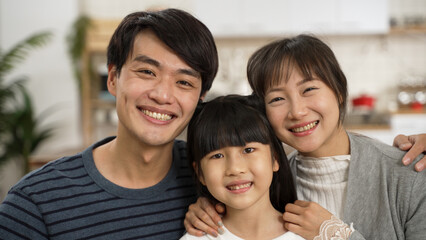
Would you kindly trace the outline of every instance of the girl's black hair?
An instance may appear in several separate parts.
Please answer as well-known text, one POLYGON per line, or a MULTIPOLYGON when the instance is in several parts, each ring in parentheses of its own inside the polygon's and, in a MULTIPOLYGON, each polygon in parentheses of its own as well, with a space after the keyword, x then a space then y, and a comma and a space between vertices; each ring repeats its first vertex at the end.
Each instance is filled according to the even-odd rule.
MULTIPOLYGON (((281 142, 276 136, 266 117, 263 103, 254 95, 247 96, 235 95, 229 95, 216 98, 208 102, 199 104, 195 114, 188 125, 187 138, 188 159, 191 167, 195 162, 195 165, 200 166, 200 162, 203 157, 209 153, 218 149, 230 146, 244 146, 250 142, 257 142, 270 145, 272 154, 278 162, 279 166, 279 170, 273 174, 273 179, 270 188, 270 197, 272 205, 279 211, 284 212, 285 204, 294 202, 297 198, 295 186, 289 164, 281 142)), ((202 170, 198 167, 198 173, 193 172, 199 195, 206 197, 213 201, 217 201, 209 192, 206 187, 202 185, 197 176, 202 176, 202 170)))

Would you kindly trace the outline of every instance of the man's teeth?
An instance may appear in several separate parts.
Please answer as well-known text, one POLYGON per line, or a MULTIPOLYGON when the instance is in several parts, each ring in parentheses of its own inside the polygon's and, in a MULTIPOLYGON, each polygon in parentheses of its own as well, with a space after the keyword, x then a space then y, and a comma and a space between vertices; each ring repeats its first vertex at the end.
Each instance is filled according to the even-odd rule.
POLYGON ((146 115, 155 119, 165 121, 169 120, 173 117, 167 114, 163 114, 155 112, 152 112, 148 110, 143 110, 142 112, 146 115))
POLYGON ((229 186, 227 187, 231 190, 238 190, 244 188, 250 187, 251 185, 251 183, 245 183, 247 184, 235 185, 229 186))
POLYGON ((305 126, 291 129, 292 132, 296 132, 297 133, 309 130, 311 129, 318 124, 318 121, 314 121, 316 122, 313 122, 305 126))

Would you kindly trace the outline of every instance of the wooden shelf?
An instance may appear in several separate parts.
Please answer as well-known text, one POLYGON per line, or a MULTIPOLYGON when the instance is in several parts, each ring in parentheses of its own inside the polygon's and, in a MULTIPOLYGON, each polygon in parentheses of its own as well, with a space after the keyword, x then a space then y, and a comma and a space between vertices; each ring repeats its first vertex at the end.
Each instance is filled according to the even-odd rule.
POLYGON ((420 26, 415 26, 397 27, 391 27, 389 34, 426 34, 426 25, 418 25, 420 26))
POLYGON ((119 24, 121 20, 107 19, 92 19, 86 37, 86 45, 83 53, 82 60, 83 65, 82 74, 82 115, 83 137, 83 141, 84 147, 87 147, 97 140, 96 137, 96 132, 97 124, 94 116, 97 109, 114 109, 115 105, 114 101, 99 99, 99 90, 100 78, 93 79, 91 72, 96 72, 96 69, 88 69, 92 65, 94 56, 102 54, 106 55, 107 49, 110 39, 116 28, 119 24))

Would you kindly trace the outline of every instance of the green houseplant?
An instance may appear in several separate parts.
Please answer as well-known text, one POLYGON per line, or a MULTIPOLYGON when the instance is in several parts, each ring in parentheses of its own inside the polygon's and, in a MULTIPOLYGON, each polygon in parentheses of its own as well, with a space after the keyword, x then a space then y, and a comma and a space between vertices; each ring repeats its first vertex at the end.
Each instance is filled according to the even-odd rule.
POLYGON ((31 99, 25 87, 26 78, 22 77, 6 81, 7 75, 20 63, 25 60, 30 51, 46 44, 53 35, 49 32, 43 32, 34 34, 13 46, 12 48, 6 51, 0 48, 0 166, 13 159, 22 161, 22 172, 26 174, 29 170, 29 160, 30 154, 36 150, 44 140, 48 139, 52 134, 53 128, 41 128, 40 123, 42 118, 35 116, 31 99))

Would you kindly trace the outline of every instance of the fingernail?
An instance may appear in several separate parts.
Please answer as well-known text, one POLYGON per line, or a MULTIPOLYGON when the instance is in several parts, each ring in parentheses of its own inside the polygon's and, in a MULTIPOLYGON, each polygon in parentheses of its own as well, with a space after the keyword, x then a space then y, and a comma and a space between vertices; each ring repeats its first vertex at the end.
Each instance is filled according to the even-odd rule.
POLYGON ((424 167, 425 166, 421 163, 417 163, 415 166, 416 170, 418 171, 422 171, 424 167))
POLYGON ((225 233, 223 229, 224 228, 219 228, 218 231, 220 235, 221 233, 221 235, 225 233))
POLYGON ((224 226, 222 221, 219 221, 218 224, 221 228, 222 227, 224 226))
POLYGON ((405 165, 410 164, 408 163, 412 160, 411 159, 407 157, 403 159, 403 164, 405 165))
POLYGON ((211 232, 210 236, 211 235, 215 237, 218 237, 218 234, 215 232, 211 232))

